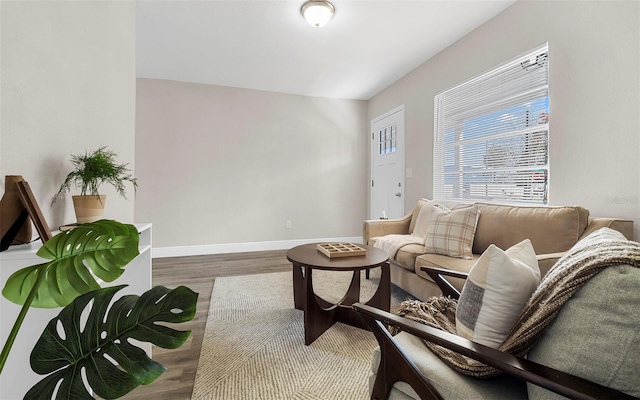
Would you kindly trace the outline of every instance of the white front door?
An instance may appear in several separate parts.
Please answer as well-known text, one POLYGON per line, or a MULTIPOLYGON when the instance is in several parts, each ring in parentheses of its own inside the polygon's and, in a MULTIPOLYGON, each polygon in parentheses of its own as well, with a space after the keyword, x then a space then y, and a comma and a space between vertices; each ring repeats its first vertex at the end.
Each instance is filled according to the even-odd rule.
POLYGON ((372 219, 387 218, 401 218, 404 214, 404 107, 401 106, 385 114, 372 120, 371 151, 372 166, 371 171, 371 193, 370 206, 372 219))

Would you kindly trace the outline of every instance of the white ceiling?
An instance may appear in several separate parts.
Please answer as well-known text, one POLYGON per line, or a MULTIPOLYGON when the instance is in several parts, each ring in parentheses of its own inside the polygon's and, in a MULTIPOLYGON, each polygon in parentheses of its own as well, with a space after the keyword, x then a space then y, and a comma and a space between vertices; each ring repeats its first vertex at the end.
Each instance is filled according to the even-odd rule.
POLYGON ((367 100, 515 2, 515 0, 420 0, 416 1, 332 0, 337 12, 334 17, 324 28, 315 28, 306 23, 299 11, 304 1, 281 0, 185 1, 156 1, 136 0, 137 77, 183 81, 313 96, 367 100))

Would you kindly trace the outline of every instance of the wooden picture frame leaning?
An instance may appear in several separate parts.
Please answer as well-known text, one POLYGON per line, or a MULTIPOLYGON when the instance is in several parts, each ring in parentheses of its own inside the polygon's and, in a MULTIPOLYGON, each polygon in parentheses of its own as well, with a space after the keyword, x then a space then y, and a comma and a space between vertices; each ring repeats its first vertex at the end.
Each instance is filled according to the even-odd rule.
POLYGON ((53 237, 50 229, 43 215, 31 190, 29 184, 23 180, 16 183, 20 197, 42 241, 44 243, 53 237))

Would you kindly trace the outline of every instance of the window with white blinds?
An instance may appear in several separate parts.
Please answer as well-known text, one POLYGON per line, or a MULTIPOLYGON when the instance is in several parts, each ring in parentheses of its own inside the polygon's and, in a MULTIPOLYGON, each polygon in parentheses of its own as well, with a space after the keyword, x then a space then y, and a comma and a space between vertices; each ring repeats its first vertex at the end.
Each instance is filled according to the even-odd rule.
POLYGON ((435 124, 434 147, 434 198, 467 201, 478 201, 537 204, 547 204, 549 167, 548 160, 549 85, 548 80, 548 48, 546 44, 529 53, 436 95, 434 101, 435 124))

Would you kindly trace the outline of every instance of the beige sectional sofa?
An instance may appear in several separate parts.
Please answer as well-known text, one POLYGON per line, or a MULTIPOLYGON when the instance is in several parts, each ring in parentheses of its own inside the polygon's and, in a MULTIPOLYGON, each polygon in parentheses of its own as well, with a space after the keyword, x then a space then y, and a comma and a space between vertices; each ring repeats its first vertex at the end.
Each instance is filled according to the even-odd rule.
MULTIPOLYGON (((457 258, 439 254, 425 254, 424 244, 409 244, 401 247, 391 260, 391 279, 394 284, 422 300, 435 295, 441 295, 440 289, 420 268, 425 266, 449 269, 467 273, 491 243, 504 250, 526 239, 530 240, 536 252, 542 276, 546 273, 561 256, 581 239, 599 228, 608 227, 620 232, 629 239, 633 239, 633 221, 613 218, 590 217, 587 209, 579 206, 564 206, 560 207, 546 206, 517 206, 481 203, 474 203, 480 211, 473 240, 472 259, 457 258)), ((374 245, 379 238, 391 234, 407 235, 413 232, 420 209, 430 201, 422 198, 411 212, 401 219, 379 220, 364 220, 363 240, 365 244, 374 245)), ((464 283, 462 279, 450 278, 451 283, 460 291, 464 283)), ((453 208, 456 204, 443 202, 444 206, 453 208)))

